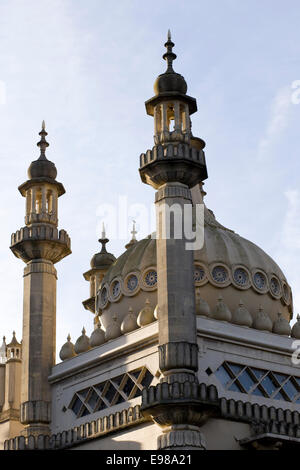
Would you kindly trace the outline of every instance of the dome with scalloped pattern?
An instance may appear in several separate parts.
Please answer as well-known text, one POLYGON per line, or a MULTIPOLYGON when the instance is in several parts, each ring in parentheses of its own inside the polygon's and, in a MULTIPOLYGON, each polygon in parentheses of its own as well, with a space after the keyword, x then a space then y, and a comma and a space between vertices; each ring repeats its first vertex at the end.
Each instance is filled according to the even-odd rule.
MULTIPOLYGON (((222 295, 223 301, 231 312, 236 312, 241 301, 254 320, 260 305, 268 315, 273 323, 278 319, 278 311, 282 312, 283 318, 290 321, 293 311, 291 290, 285 276, 275 261, 258 246, 229 229, 219 223, 212 212, 205 207, 205 214, 204 245, 201 250, 195 251, 194 262, 194 278, 195 286, 199 288, 203 299, 208 304, 210 311, 214 310, 218 298, 222 295)), ((141 311, 148 298, 152 306, 157 304, 156 240, 149 237, 135 244, 122 254, 108 270, 103 280, 101 288, 97 296, 97 308, 102 311, 101 319, 106 329, 112 315, 116 313, 120 322, 122 322, 130 306, 136 311, 141 311)))

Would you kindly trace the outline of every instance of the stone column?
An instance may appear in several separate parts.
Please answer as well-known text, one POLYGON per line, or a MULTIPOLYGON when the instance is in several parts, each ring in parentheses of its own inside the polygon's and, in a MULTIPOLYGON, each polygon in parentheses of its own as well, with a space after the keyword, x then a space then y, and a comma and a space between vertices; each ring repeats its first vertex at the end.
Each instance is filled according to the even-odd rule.
POLYGON ((23 378, 21 392, 21 423, 26 425, 25 433, 38 435, 49 432, 51 396, 50 386, 48 382, 48 377, 55 362, 56 302, 56 286, 57 274, 52 262, 44 259, 36 259, 28 263, 24 270, 24 293, 23 316, 23 339, 22 374, 23 378))
POLYGON ((186 249, 186 241, 184 233, 184 207, 192 203, 190 190, 186 185, 179 183, 165 183, 156 194, 157 230, 157 270, 158 274, 159 338, 159 352, 160 368, 164 375, 164 380, 173 382, 196 381, 195 373, 198 369, 197 352, 195 303, 194 272, 194 252, 186 249))

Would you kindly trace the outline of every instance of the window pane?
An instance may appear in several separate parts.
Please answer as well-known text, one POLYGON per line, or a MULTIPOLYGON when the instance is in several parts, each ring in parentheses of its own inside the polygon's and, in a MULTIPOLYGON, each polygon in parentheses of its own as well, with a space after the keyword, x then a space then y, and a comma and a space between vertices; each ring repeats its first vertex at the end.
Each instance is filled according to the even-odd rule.
POLYGON ((253 392, 251 392, 251 396, 253 393, 253 395, 258 396, 264 396, 264 395, 260 388, 258 387, 257 386, 253 392))
POLYGON ((229 374, 222 365, 215 373, 215 374, 218 379, 224 386, 226 388, 229 383, 232 379, 229 374))
POLYGON ((95 391, 93 391, 92 395, 90 397, 87 402, 91 407, 93 409, 94 409, 99 398, 99 397, 95 391))
POLYGON ((279 383, 281 384, 289 377, 285 375, 284 374, 274 373, 273 374, 279 383))
POLYGON ((134 386, 135 385, 133 381, 128 377, 128 378, 124 387, 123 386, 123 391, 126 395, 128 398, 134 386))
POLYGON ((82 405, 82 404, 81 400, 77 397, 73 403, 72 407, 71 408, 73 412, 77 415, 82 405))
POLYGON ((230 369, 233 373, 235 376, 239 374, 239 373, 244 367, 245 366, 241 366, 236 364, 231 364, 229 363, 228 365, 230 369))
POLYGON ((143 386, 144 387, 149 387, 153 379, 153 375, 147 370, 141 383, 143 386))
POLYGON ((237 380, 237 382, 239 382, 247 392, 253 387, 255 383, 251 377, 250 377, 249 373, 245 370, 239 377, 237 380))
POLYGON ((252 368, 251 366, 251 371, 253 372, 257 379, 259 379, 267 372, 265 371, 260 369, 252 368))
POLYGON ((242 392, 242 391, 238 386, 236 382, 232 384, 229 389, 231 391, 242 392))
POLYGON ((273 378, 269 375, 263 379, 261 383, 268 394, 270 396, 274 393, 277 388, 278 390, 278 387, 273 380, 273 378))
POLYGON ((293 400, 293 399, 298 393, 298 392, 294 385, 292 383, 290 379, 286 384, 282 387, 283 389, 287 394, 290 399, 293 400))

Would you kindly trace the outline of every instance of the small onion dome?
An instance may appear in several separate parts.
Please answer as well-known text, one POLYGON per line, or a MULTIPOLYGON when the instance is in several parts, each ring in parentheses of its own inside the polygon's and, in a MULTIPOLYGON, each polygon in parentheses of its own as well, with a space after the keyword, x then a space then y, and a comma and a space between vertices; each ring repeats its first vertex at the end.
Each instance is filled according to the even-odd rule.
POLYGON ((211 313, 210 308, 208 304, 205 300, 201 298, 199 290, 197 290, 196 293, 196 315, 201 316, 210 317, 211 315, 211 313))
POLYGON ((253 320, 251 315, 247 309, 244 305, 242 301, 240 301, 239 306, 234 312, 232 315, 232 319, 231 321, 236 324, 243 326, 251 327, 253 323, 253 320))
POLYGON ((143 327, 155 321, 154 312, 153 308, 150 306, 150 302, 147 298, 145 307, 141 310, 138 316, 137 321, 138 326, 143 327))
POLYGON ((109 240, 106 236, 104 224, 103 223, 102 233, 102 237, 98 241, 102 244, 102 248, 100 252, 95 254, 92 258, 90 264, 92 269, 93 268, 98 269, 102 269, 106 267, 110 267, 116 260, 115 256, 112 254, 107 252, 106 248, 106 244, 110 241, 109 240))
POLYGON ((105 341, 105 334, 104 329, 103 331, 99 322, 96 326, 96 327, 92 333, 89 340, 90 345, 92 348, 95 347, 102 345, 105 341))
POLYGON ((121 330, 122 334, 128 333, 138 328, 136 316, 133 312, 133 310, 130 306, 128 313, 123 320, 122 324, 121 325, 121 330))
POLYGON ((40 133, 41 139, 37 144, 38 147, 40 147, 41 154, 38 160, 32 162, 28 170, 28 175, 29 179, 45 177, 55 180, 57 174, 57 170, 53 162, 49 161, 46 157, 45 153, 46 149, 49 145, 45 138, 48 134, 45 130, 45 123, 43 120, 42 125, 42 129, 40 133))
POLYGON ((158 320, 159 311, 159 307, 157 304, 154 310, 154 313, 153 314, 155 319, 158 320))
POLYGON ((156 95, 163 93, 173 93, 186 94, 187 90, 187 85, 185 80, 183 76, 175 72, 172 65, 177 56, 173 51, 174 44, 171 39, 171 34, 168 30, 168 36, 167 41, 165 44, 167 51, 163 56, 163 59, 167 61, 167 69, 165 73, 158 76, 154 84, 154 91, 156 95))
POLYGON ((297 318, 297 322, 293 325, 291 333, 291 336, 296 339, 300 339, 300 316, 298 313, 297 318))
POLYGON ((217 305, 215 307, 212 313, 212 317, 215 319, 223 321, 231 321, 232 315, 229 309, 225 303, 223 302, 223 298, 221 295, 218 299, 217 305))
POLYGON ((75 356, 76 354, 75 352, 73 343, 71 342, 71 338, 70 334, 68 334, 67 341, 62 347, 59 354, 61 360, 63 361, 67 359, 69 359, 75 356))
POLYGON ((105 334, 105 339, 106 341, 114 339, 120 336, 121 334, 121 330, 120 325, 118 321, 118 319, 116 315, 115 314, 112 318, 112 322, 108 325, 105 334))
POLYGON ((282 315, 282 313, 278 313, 278 319, 274 322, 273 329, 273 333, 280 334, 278 335, 290 336, 291 334, 291 327, 289 323, 282 315))
POLYGON ((82 334, 77 340, 74 348, 76 353, 79 354, 89 350, 90 348, 89 338, 86 334, 86 331, 84 327, 83 326, 82 333, 82 334))
POLYGON ((254 319, 253 326, 255 329, 272 332, 272 322, 268 314, 264 312, 264 311, 261 305, 254 319))

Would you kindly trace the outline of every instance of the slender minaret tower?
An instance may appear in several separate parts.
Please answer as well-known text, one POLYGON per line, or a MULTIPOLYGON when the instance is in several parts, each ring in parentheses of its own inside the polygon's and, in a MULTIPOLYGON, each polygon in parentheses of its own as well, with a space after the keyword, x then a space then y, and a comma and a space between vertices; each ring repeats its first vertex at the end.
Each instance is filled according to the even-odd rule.
POLYGON ((45 151, 49 145, 46 140, 47 133, 43 120, 40 140, 37 144, 41 152, 38 160, 32 162, 28 170, 28 180, 18 188, 21 194, 26 200, 25 226, 11 236, 11 249, 15 256, 23 260, 26 264, 24 271, 23 331, 22 356, 21 421, 25 428, 24 435, 48 434, 50 430, 51 393, 48 378, 52 367, 55 363, 56 335, 56 286, 57 274, 54 264, 71 253, 70 244, 70 239, 65 230, 58 231, 58 198, 66 192, 63 185, 56 181, 57 171, 55 165, 46 158, 45 151))
MULTIPOLYGON (((200 427, 203 417, 199 412, 197 371, 198 367, 198 352, 195 307, 194 268, 194 252, 187 248, 187 241, 184 223, 188 220, 183 214, 192 208, 191 189, 208 177, 203 149, 205 144, 202 139, 194 138, 191 132, 190 115, 197 110, 196 100, 186 94, 187 86, 184 78, 173 70, 173 61, 176 57, 172 50, 174 46, 169 32, 165 45, 167 52, 162 56, 167 62, 167 71, 156 79, 154 86, 155 96, 145 103, 147 114, 154 116, 154 147, 140 157, 140 174, 143 182, 152 186, 157 190, 155 197, 156 211, 156 227, 158 294, 159 356, 159 363, 163 376, 159 385, 143 392, 142 410, 145 415, 149 415, 162 427, 163 432, 158 441, 158 448, 167 449, 181 449, 204 448, 200 427)), ((189 222, 192 226, 192 215, 189 222)))

